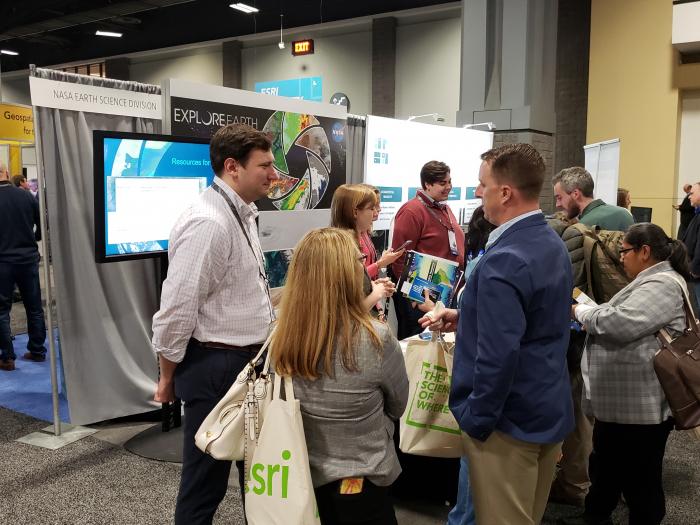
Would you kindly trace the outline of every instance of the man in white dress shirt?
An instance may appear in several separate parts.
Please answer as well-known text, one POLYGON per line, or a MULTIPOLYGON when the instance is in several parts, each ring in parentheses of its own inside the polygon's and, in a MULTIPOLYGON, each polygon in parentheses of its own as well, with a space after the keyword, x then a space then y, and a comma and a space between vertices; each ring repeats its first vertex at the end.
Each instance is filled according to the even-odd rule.
POLYGON ((160 375, 154 399, 159 402, 172 402, 176 395, 184 402, 184 432, 183 467, 175 514, 175 524, 209 524, 227 489, 231 462, 216 460, 196 449, 194 437, 203 420, 226 392, 244 366, 257 352, 266 338, 274 316, 255 219, 258 214, 254 201, 265 196, 277 175, 273 166, 274 159, 269 138, 250 126, 229 125, 216 132, 210 143, 211 166, 216 175, 213 183, 179 218, 170 234, 168 275, 163 284, 160 309, 153 318, 153 347, 159 357, 160 375))

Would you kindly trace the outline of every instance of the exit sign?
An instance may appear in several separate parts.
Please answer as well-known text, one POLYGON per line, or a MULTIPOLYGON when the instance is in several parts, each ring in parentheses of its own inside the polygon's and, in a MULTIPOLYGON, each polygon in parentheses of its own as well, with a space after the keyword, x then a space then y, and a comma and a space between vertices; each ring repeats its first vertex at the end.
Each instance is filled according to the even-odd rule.
POLYGON ((314 43, 313 39, 305 39, 307 40, 296 41, 292 42, 292 55, 295 56, 306 55, 314 53, 314 43))

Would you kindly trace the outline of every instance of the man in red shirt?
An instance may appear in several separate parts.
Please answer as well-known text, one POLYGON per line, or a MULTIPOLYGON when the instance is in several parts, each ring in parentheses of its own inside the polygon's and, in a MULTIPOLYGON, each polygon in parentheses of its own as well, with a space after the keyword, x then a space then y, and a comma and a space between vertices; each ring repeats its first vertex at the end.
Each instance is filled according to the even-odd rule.
MULTIPOLYGON (((430 161, 421 168, 420 177, 422 189, 417 192, 416 196, 401 207, 395 216, 392 244, 392 249, 398 248, 406 241, 411 240, 410 250, 431 255, 458 262, 461 270, 464 270, 464 235, 458 222, 446 202, 452 188, 449 165, 438 161, 430 161)), ((398 323, 398 338, 402 339, 420 333, 422 329, 417 321, 423 314, 397 291, 394 296, 394 302, 398 323)), ((393 263, 391 267, 394 278, 399 280, 406 260, 405 255, 393 263)))

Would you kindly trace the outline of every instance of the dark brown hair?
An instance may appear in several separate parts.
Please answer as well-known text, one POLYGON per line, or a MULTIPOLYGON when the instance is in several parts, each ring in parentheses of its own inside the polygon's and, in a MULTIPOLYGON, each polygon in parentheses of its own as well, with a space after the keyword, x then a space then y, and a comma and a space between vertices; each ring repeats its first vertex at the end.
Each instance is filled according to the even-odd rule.
POLYGON ((668 260, 674 270, 686 279, 691 278, 686 247, 682 241, 668 237, 662 228, 652 223, 639 223, 631 225, 625 235, 624 240, 637 251, 645 245, 649 246, 653 259, 659 262, 668 260))
POLYGON ((520 143, 518 144, 507 144, 487 151, 481 155, 481 159, 489 164, 495 179, 500 183, 508 183, 518 189, 527 200, 538 200, 544 180, 545 166, 543 159, 536 149, 528 144, 520 143))
POLYGON ((420 174, 421 185, 424 190, 427 184, 432 184, 444 180, 450 173, 450 169, 448 165, 439 161, 428 161, 422 168, 420 174))
POLYGON ((219 129, 210 140, 210 157, 212 169, 217 176, 220 176, 224 168, 224 163, 226 159, 231 158, 235 160, 245 168, 250 155, 254 149, 259 149, 266 152, 270 150, 272 144, 270 138, 265 134, 248 125, 240 124, 230 124, 219 129))

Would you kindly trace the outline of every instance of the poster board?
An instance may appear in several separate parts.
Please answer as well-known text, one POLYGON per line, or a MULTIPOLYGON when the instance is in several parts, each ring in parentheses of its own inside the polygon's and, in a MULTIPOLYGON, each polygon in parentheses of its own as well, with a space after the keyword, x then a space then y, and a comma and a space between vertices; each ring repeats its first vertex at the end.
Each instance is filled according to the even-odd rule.
POLYGON ((474 209, 480 205, 481 200, 474 197, 481 163, 480 155, 493 146, 493 133, 478 130, 448 127, 374 116, 369 115, 366 122, 365 182, 379 188, 381 193, 381 213, 375 225, 376 231, 389 229, 391 221, 402 204, 413 198, 420 187, 420 170, 427 161, 436 160, 444 162, 450 167, 453 188, 447 203, 462 224, 467 223, 474 209))
POLYGON ((619 181, 620 139, 614 139, 584 146, 585 160, 585 168, 592 175, 594 182, 594 198, 601 199, 612 206, 617 206, 617 192, 619 181))
POLYGON ((267 197, 255 202, 260 211, 259 222, 260 237, 271 287, 283 286, 292 250, 303 234, 316 227, 329 225, 331 200, 335 189, 346 182, 346 109, 342 106, 276 96, 173 79, 163 82, 163 120, 165 132, 176 136, 209 138, 222 126, 233 123, 243 123, 270 134, 273 143, 274 165, 279 178, 271 187, 267 197))

